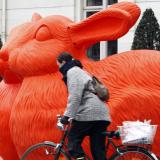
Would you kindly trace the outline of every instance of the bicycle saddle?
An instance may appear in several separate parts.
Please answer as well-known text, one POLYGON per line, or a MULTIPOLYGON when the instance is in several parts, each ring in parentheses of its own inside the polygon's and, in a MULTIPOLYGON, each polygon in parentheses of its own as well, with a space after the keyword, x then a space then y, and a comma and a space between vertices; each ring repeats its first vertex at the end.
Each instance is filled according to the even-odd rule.
POLYGON ((114 138, 114 137, 118 139, 120 138, 120 133, 117 129, 117 131, 106 131, 102 133, 104 135, 108 137, 109 138, 114 138))

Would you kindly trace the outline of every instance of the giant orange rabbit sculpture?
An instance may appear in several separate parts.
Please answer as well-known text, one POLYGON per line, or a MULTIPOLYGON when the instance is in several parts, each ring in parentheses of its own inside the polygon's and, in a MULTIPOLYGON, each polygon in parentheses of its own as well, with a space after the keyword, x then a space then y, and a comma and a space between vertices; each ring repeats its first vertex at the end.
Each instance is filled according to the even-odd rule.
MULTIPOLYGON (((7 62, 5 61, 0 60, 0 73, 2 77, 3 75, 3 81, 1 81, 0 86, 0 129, 0 156, 1 155, 6 159, 12 159, 12 157, 15 157, 15 159, 18 159, 18 155, 15 149, 15 147, 11 138, 9 124, 10 117, 11 111, 13 104, 14 101, 20 87, 21 78, 9 70, 7 62), (5 153, 5 157, 4 155, 5 153)), ((2 53, 6 51, 5 50, 1 50, 0 52, 2 53)), ((2 159, 1 156, 0 157, 0 159, 2 159)))
MULTIPOLYGON (((50 16, 42 19, 38 13, 32 17, 32 21, 19 26, 13 29, 3 49, 6 52, 1 52, 0 57, 6 63, 8 63, 10 71, 14 72, 14 77, 22 77, 23 80, 13 103, 11 113, 9 126, 13 142, 17 152, 20 157, 25 150, 31 145, 41 141, 48 140, 58 141, 60 132, 56 129, 56 115, 63 112, 67 102, 67 91, 57 67, 56 62, 56 57, 63 51, 67 51, 73 54, 73 56, 81 60, 85 69, 99 77, 107 85, 110 90, 110 99, 108 103, 110 107, 113 122, 111 127, 114 128, 124 120, 135 120, 152 119, 154 123, 159 124, 159 117, 160 113, 159 104, 159 73, 158 75, 159 68, 160 56, 159 52, 153 51, 130 51, 110 57, 98 62, 93 62, 86 57, 86 51, 89 46, 101 40, 111 40, 116 39, 124 35, 134 25, 140 14, 140 10, 135 4, 127 2, 122 2, 114 5, 107 9, 97 13, 79 23, 75 23, 63 16, 50 16)), ((12 158, 6 156, 13 152, 7 153, 5 148, 0 148, 3 159, 8 160, 18 160, 14 154, 12 158)), ((158 151, 157 145, 159 138, 157 135, 155 146, 155 151, 158 151)), ((85 143, 85 148, 88 153, 88 143, 85 143)), ((34 155, 37 160, 41 159, 34 155)), ((4 78, 9 79, 9 75, 4 78)), ((11 95, 7 95, 8 100, 11 95)), ((4 122, 5 126, 8 123, 4 122)), ((13 145, 11 146, 14 151, 13 145)), ((5 146, 4 140, 3 145, 5 146)))

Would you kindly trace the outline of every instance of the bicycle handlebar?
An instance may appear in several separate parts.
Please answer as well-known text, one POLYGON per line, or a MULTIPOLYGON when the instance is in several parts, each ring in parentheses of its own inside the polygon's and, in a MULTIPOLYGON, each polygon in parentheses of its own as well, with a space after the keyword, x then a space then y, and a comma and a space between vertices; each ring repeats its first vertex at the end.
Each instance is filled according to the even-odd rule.
MULTIPOLYGON (((65 130, 65 126, 69 126, 61 123, 61 119, 62 115, 58 114, 57 117, 57 128, 61 130, 65 130)), ((70 125, 72 121, 72 118, 69 118, 68 121, 70 125)))
POLYGON ((57 128, 61 130, 64 130, 64 123, 63 125, 60 121, 61 119, 61 115, 57 115, 57 128))

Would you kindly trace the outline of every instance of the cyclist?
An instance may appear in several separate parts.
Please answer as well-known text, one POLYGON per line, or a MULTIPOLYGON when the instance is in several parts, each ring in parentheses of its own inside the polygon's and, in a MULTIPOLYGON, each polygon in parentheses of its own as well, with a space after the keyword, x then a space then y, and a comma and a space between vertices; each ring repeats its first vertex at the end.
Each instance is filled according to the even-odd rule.
MULTIPOLYGON (((85 88, 89 82, 92 78, 82 69, 83 67, 80 61, 74 60, 72 56, 66 52, 62 52, 57 58, 57 64, 59 67, 59 69, 63 76, 63 80, 67 86, 68 90, 68 100, 66 109, 61 119, 61 123, 66 124, 68 123, 68 119, 72 117, 72 123, 71 128, 68 135, 68 147, 71 157, 78 159, 76 160, 81 160, 85 159, 83 150, 81 146, 83 140, 86 136, 90 136, 91 152, 94 160, 105 160, 105 137, 102 133, 107 128, 111 121, 109 112, 108 107, 105 102, 101 101, 94 93, 85 88)), ((88 86, 92 89, 93 89, 93 86, 88 86)))

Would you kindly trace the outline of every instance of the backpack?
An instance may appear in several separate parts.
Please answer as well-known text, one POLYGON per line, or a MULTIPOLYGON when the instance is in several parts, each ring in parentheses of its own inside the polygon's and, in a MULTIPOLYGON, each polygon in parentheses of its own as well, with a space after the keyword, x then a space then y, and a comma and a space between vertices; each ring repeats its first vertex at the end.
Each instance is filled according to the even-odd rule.
POLYGON ((95 91, 95 94, 103 101, 107 101, 109 98, 109 92, 108 88, 106 88, 98 78, 94 76, 92 76, 92 81, 91 82, 95 91))

